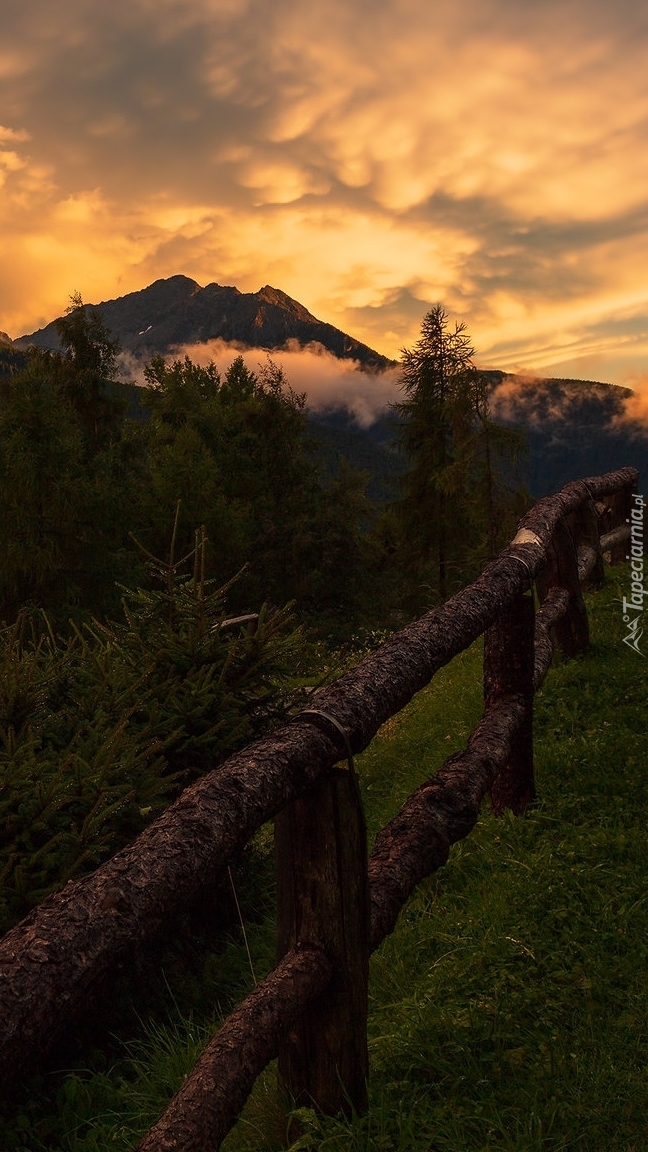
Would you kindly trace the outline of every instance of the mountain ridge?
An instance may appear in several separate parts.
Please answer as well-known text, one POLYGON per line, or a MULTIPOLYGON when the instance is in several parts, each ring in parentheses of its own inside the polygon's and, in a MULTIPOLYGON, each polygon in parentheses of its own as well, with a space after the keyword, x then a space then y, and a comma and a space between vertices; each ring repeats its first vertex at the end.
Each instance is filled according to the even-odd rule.
MULTIPOLYGON (((169 278, 156 280, 144 289, 91 306, 99 311, 105 324, 120 341, 123 349, 143 358, 158 354, 167 355, 175 348, 219 339, 229 343, 275 351, 284 350, 292 341, 304 347, 316 342, 340 359, 354 359, 366 370, 380 371, 396 363, 332 325, 318 319, 301 304, 279 289, 267 284, 255 293, 243 293, 238 288, 213 282, 203 287, 190 278, 180 274, 169 278)), ((31 345, 55 349, 60 347, 55 319, 43 328, 14 340, 14 347, 25 348, 31 345)))

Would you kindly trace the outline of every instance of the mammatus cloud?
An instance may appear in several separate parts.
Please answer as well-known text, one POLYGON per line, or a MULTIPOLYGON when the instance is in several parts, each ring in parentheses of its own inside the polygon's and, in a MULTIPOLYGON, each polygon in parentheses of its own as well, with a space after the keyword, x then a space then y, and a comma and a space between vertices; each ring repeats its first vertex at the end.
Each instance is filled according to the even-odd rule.
POLYGON ((253 291, 263 282, 278 285, 317 315, 392 356, 416 340, 422 314, 437 300, 468 325, 480 358, 499 367, 608 378, 618 383, 645 369, 648 346, 648 147, 648 14, 635 0, 540 0, 532 5, 506 0, 463 0, 441 7, 418 0, 313 0, 306 6, 294 0, 117 0, 109 6, 78 0, 33 0, 4 12, 0 58, 0 236, 0 327, 17 337, 58 315, 75 288, 89 301, 111 298, 176 272, 253 291))
MULTIPOLYGON (((312 411, 321 412, 342 406, 353 414, 358 424, 363 427, 369 426, 388 409, 389 405, 400 400, 399 369, 392 369, 378 373, 363 372, 358 362, 350 360, 341 361, 317 343, 304 348, 291 342, 287 348, 269 355, 272 362, 282 368, 288 385, 295 393, 305 393, 307 407, 312 411)), ((258 374, 260 368, 267 366, 269 357, 267 349, 242 348, 218 339, 201 343, 177 346, 166 361, 182 360, 187 356, 196 364, 204 366, 214 363, 223 377, 235 357, 242 355, 248 369, 258 374)), ((121 352, 120 359, 123 372, 137 384, 145 384, 144 363, 128 352, 121 352)))

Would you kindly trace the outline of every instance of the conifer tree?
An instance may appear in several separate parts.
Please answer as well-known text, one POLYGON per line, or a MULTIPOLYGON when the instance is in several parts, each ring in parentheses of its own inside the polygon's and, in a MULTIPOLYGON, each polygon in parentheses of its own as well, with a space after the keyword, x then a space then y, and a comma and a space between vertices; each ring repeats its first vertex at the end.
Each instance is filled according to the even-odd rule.
POLYGON ((120 341, 111 335, 98 311, 85 305, 79 293, 73 293, 64 317, 55 322, 63 353, 50 358, 50 366, 58 393, 72 408, 80 421, 88 445, 94 452, 123 418, 124 406, 120 399, 109 391, 117 375, 116 357, 120 350, 120 341))
POLYGON ((519 455, 522 445, 519 434, 497 426, 489 414, 487 377, 473 363, 474 349, 462 322, 451 327, 445 310, 437 303, 423 319, 420 338, 412 349, 403 349, 401 381, 406 398, 395 407, 401 421, 400 443, 410 465, 402 479, 402 497, 397 506, 401 532, 401 553, 412 584, 445 601, 450 591, 468 581, 481 561, 494 554, 497 544, 497 525, 506 502, 506 489, 502 477, 502 463, 519 455))
POLYGON ((23 371, 0 381, 0 535, 3 543, 0 552, 0 620, 9 618, 23 601, 61 593, 61 583, 69 584, 72 575, 67 563, 75 552, 78 559, 88 494, 82 461, 83 447, 79 426, 60 405, 39 363, 32 360, 23 371))
POLYGON ((5 544, 0 559, 0 619, 9 619, 26 599, 62 613, 65 620, 77 605, 98 610, 105 595, 114 600, 114 582, 129 565, 128 530, 136 526, 133 517, 138 498, 141 461, 136 444, 123 436, 123 402, 107 390, 116 375, 115 355, 118 347, 97 315, 87 312, 77 296, 67 314, 59 323, 63 352, 29 349, 24 369, 0 378, 0 534, 5 544))

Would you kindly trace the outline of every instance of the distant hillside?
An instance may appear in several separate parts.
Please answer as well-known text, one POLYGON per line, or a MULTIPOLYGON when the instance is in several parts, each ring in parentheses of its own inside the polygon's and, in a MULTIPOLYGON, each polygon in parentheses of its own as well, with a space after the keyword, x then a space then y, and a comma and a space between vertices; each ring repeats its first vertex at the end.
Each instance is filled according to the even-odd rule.
POLYGON ((533 496, 538 497, 551 493, 572 479, 596 475, 627 465, 637 467, 640 473, 640 487, 648 476, 648 425, 628 420, 625 414, 626 403, 633 395, 632 390, 602 382, 555 378, 529 380, 498 373, 501 385, 494 393, 494 415, 498 421, 525 431, 529 448, 526 469, 526 482, 533 496))
POLYGON ((347 409, 337 409, 323 413, 309 412, 309 432, 318 457, 329 475, 334 475, 342 457, 355 469, 368 475, 367 496, 373 501, 384 503, 397 499, 399 492, 398 479, 405 469, 405 459, 398 450, 395 440, 396 428, 395 421, 386 414, 369 427, 361 427, 347 409))
MULTIPOLYGON (((119 339, 123 348, 145 359, 156 353, 167 355, 174 347, 217 339, 278 352, 292 340, 303 346, 316 342, 341 359, 355 359, 366 368, 378 370, 391 366, 393 362, 335 327, 317 319, 302 305, 278 289, 266 285, 255 293, 242 293, 236 288, 212 283, 203 288, 190 278, 180 275, 157 281, 145 289, 96 305, 106 325, 119 339)), ((22 337, 15 343, 24 348, 30 344, 53 349, 60 347, 54 320, 41 330, 22 337)))
MULTIPOLYGON (((502 372, 488 372, 492 388, 492 411, 497 422, 525 431, 529 452, 518 468, 519 477, 535 499, 552 493, 571 480, 599 474, 627 465, 636 467, 640 473, 640 491, 648 476, 648 425, 624 421, 625 403, 633 395, 632 390, 600 382, 549 378, 545 379, 523 380, 502 372)), ((356 467, 368 469, 372 476, 370 493, 381 500, 398 493, 398 476, 406 469, 406 460, 396 449, 396 424, 384 416, 369 428, 361 427, 346 409, 340 407, 311 415, 311 428, 323 457, 329 460, 341 453, 356 467)))

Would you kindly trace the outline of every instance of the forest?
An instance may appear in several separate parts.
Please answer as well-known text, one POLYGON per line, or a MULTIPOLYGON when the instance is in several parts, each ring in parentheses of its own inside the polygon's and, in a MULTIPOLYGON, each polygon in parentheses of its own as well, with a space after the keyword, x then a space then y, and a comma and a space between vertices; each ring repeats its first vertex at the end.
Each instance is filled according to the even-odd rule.
POLYGON ((324 633, 366 617, 370 623, 409 602, 415 608, 427 607, 468 581, 505 536, 523 503, 510 462, 522 450, 521 436, 489 419, 487 375, 474 369, 471 345, 462 327, 453 333, 441 307, 428 314, 416 349, 404 351, 402 403, 393 406, 394 441, 403 460, 404 485, 376 502, 366 495, 372 477, 349 466, 331 444, 326 462, 309 432, 305 396, 295 393, 280 364, 270 358, 253 373, 238 354, 222 377, 216 368, 155 356, 145 369, 146 388, 125 385, 118 374, 118 345, 97 311, 75 296, 58 326, 60 353, 33 347, 26 356, 5 354, 0 361, 0 528, 5 545, 0 561, 1 617, 8 623, 24 605, 41 608, 60 623, 119 612, 120 584, 133 589, 147 580, 146 557, 166 558, 173 531, 179 556, 192 551, 195 530, 205 531, 205 577, 224 585, 240 574, 228 597, 232 609, 291 602, 324 633), (435 534, 449 551, 443 575, 423 570, 435 534), (425 537, 412 542, 412 525, 426 520, 425 537))
POLYGON ((91 868, 138 833, 185 784, 285 717, 354 636, 382 635, 467 584, 506 541, 525 503, 525 494, 510 485, 514 460, 523 449, 519 434, 498 426, 489 418, 487 386, 472 364, 473 350, 462 326, 451 327, 440 306, 427 316, 418 345, 404 353, 402 401, 393 413, 405 459, 401 487, 392 501, 372 502, 365 494, 370 475, 354 471, 343 458, 325 468, 309 435, 304 396, 293 391, 279 364, 270 359, 253 374, 238 355, 222 377, 215 367, 153 357, 134 414, 132 391, 117 378, 118 345, 98 313, 75 296, 59 324, 60 352, 32 348, 22 365, 5 364, 0 381, 0 621, 0 761, 4 781, 0 797, 0 932, 51 891, 91 868))

